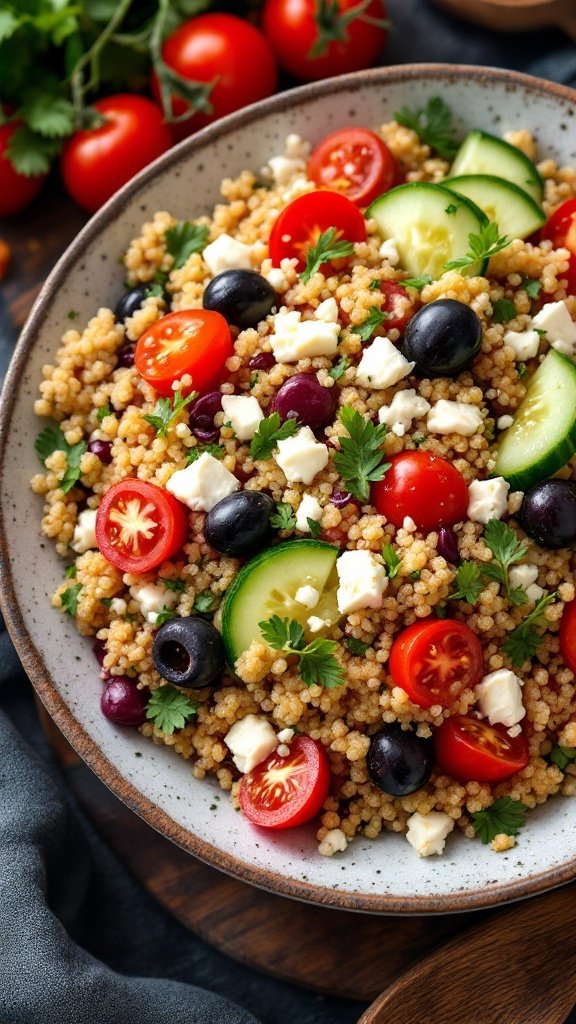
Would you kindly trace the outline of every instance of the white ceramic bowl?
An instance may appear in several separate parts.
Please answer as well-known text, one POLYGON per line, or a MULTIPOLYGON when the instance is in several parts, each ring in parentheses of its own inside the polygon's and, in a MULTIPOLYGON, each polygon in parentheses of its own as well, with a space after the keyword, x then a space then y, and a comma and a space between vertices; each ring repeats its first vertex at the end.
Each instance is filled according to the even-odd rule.
POLYGON ((114 727, 99 713, 99 681, 89 641, 76 634, 72 621, 49 607, 48 597, 62 577, 61 564, 50 542, 40 536, 41 501, 29 491, 29 478, 38 468, 32 442, 40 428, 32 410, 43 363, 52 360, 71 307, 86 321, 99 305, 114 306, 122 290, 119 258, 143 221, 159 209, 169 209, 178 218, 193 218, 208 212, 218 197, 219 179, 248 167, 258 170, 268 157, 282 150, 285 135, 295 131, 314 142, 335 128, 350 124, 379 125, 403 105, 422 107, 430 96, 441 95, 455 112, 459 133, 476 126, 498 133, 523 126, 536 134, 540 153, 576 165, 576 93, 557 85, 503 70, 431 65, 378 69, 293 90, 230 116, 172 150, 129 184, 98 213, 74 241, 46 282, 19 341, 3 392, 0 446, 1 583, 6 621, 28 674, 57 725, 90 766, 122 800, 165 835, 202 860, 248 882, 288 896, 333 907, 379 913, 443 912, 483 907, 536 893, 576 877, 576 800, 557 798, 529 814, 529 822, 514 850, 498 856, 479 843, 453 835, 442 858, 419 859, 403 837, 387 834, 372 842, 359 837, 345 855, 329 859, 318 856, 312 827, 263 835, 233 810, 224 795, 213 812, 215 784, 193 780, 189 765, 164 748, 156 747, 133 731, 114 727))

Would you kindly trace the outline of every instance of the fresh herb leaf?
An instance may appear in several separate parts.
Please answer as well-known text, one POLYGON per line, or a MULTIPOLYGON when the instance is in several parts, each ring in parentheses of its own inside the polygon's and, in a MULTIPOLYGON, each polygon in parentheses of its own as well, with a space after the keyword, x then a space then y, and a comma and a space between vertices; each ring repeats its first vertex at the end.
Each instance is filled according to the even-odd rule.
POLYGON ((60 145, 58 140, 47 138, 25 126, 19 126, 11 136, 7 147, 6 154, 17 172, 25 176, 33 176, 47 173, 50 168, 51 161, 58 153, 60 145))
POLYGON ((299 276, 303 283, 307 283, 310 279, 321 267, 325 263, 335 259, 340 259, 353 254, 354 250, 353 243, 346 240, 337 238, 337 227, 331 227, 321 233, 315 245, 311 246, 306 253, 306 268, 299 276))
POLYGON ((175 392, 172 402, 168 397, 159 398, 153 413, 144 416, 145 421, 155 428, 157 433, 158 437, 166 436, 171 425, 183 409, 198 397, 198 392, 194 391, 184 398, 180 391, 175 392))
POLYGON ((353 637, 344 637, 344 645, 351 654, 359 657, 363 656, 372 645, 370 642, 365 642, 353 637))
POLYGON ((493 313, 492 318, 494 322, 501 324, 508 322, 516 316, 516 309, 515 305, 512 301, 504 298, 493 301, 492 305, 493 313))
POLYGON ((401 564, 401 560, 391 544, 384 544, 382 548, 382 553, 387 569, 387 574, 390 579, 394 578, 398 572, 401 564))
POLYGON ((534 279, 524 275, 522 282, 522 286, 530 298, 534 300, 538 298, 542 287, 542 282, 538 279, 534 279))
POLYGON ((75 617, 77 613, 78 603, 78 596, 83 586, 80 582, 69 586, 60 594, 61 603, 61 607, 72 616, 75 617))
POLYGON ((110 415, 113 415, 113 410, 109 402, 107 405, 99 407, 97 411, 97 419, 99 423, 102 423, 103 419, 110 415))
POLYGON ((514 666, 519 667, 523 665, 525 661, 535 656, 543 640, 543 636, 536 630, 540 628, 546 628, 547 620, 544 614, 545 608, 558 597, 557 591, 543 595, 531 613, 507 636, 502 645, 503 652, 507 655, 514 666))
POLYGON ((368 285, 369 290, 374 291, 379 290, 380 286, 381 283, 379 279, 376 279, 371 282, 369 286, 368 285))
POLYGON ((565 747, 557 744, 552 750, 549 756, 550 761, 558 766, 564 772, 570 761, 576 760, 576 749, 565 747))
POLYGON ((273 615, 270 619, 260 622, 259 627, 266 643, 275 650, 282 651, 286 650, 299 651, 304 647, 304 629, 297 621, 286 617, 282 619, 277 615, 273 615))
POLYGON ((547 331, 547 330, 535 327, 530 328, 535 331, 539 337, 546 337, 548 332, 547 331))
POLYGON ((275 529, 282 530, 294 530, 296 523, 296 518, 292 507, 289 503, 281 502, 276 505, 277 511, 270 516, 270 523, 275 529))
POLYGON ((506 248, 512 240, 509 236, 500 236, 497 224, 491 222, 481 226, 478 234, 470 233, 468 239, 469 251, 462 257, 448 261, 445 265, 446 270, 457 270, 470 268, 478 262, 486 260, 506 248))
POLYGON ((108 608, 110 608, 112 603, 113 598, 101 598, 100 600, 101 604, 108 608))
POLYGON ((299 672, 304 683, 308 686, 315 684, 331 688, 341 685, 345 682, 344 672, 335 655, 338 646, 336 642, 321 638, 316 638, 304 647, 304 629, 297 621, 275 615, 269 619, 258 624, 264 639, 273 649, 290 654, 295 652, 299 657, 299 672))
POLYGON ((458 210, 458 206, 454 203, 450 203, 445 209, 445 213, 448 215, 454 215, 456 214, 458 210))
POLYGON ((74 107, 69 101, 60 96, 38 89, 27 92, 25 101, 19 111, 19 115, 32 131, 49 138, 56 138, 68 136, 74 131, 75 124, 74 117, 74 107))
POLYGON ((490 807, 472 814, 472 824, 477 836, 481 839, 483 844, 489 844, 497 835, 504 834, 510 836, 516 836, 525 823, 525 816, 528 808, 520 801, 505 796, 495 801, 490 807))
POLYGON ((210 443, 206 444, 199 444, 187 450, 186 461, 186 466, 190 465, 199 459, 202 454, 207 454, 211 455, 215 458, 220 459, 224 458, 225 452, 224 446, 216 443, 210 443))
POLYGON ((249 389, 251 390, 255 387, 258 382, 259 378, 260 375, 258 371, 256 371, 251 374, 249 385, 249 389))
POLYGON ((167 276, 162 283, 160 281, 156 281, 146 287, 146 298, 151 297, 164 297, 164 287, 167 276))
POLYGON ((192 254, 202 252, 206 246, 209 234, 209 228, 205 225, 192 224, 188 221, 183 221, 166 230, 165 237, 168 253, 174 257, 173 269, 180 269, 192 254))
POLYGON ((423 275, 405 278, 400 282, 403 287, 412 287, 421 290, 426 286, 432 283, 432 277, 428 273, 423 275))
POLYGON ((60 427, 47 426, 36 438, 34 447, 43 465, 49 456, 55 451, 63 451, 66 456, 66 469, 63 477, 59 485, 63 493, 67 493, 79 479, 81 475, 80 465, 81 459, 87 448, 86 442, 81 441, 73 445, 69 445, 60 427))
POLYGON ((309 527, 310 533, 313 539, 317 539, 321 535, 322 529, 321 523, 309 517, 307 517, 307 523, 309 527))
POLYGON ((406 107, 402 108, 393 115, 398 123, 415 131, 421 140, 433 149, 444 159, 451 160, 456 154, 459 145, 453 139, 452 116, 450 108, 441 97, 431 97, 428 101, 425 108, 417 110, 406 107))
POLYGON ((340 379, 346 371, 350 365, 350 359, 343 356, 339 360, 327 373, 336 381, 340 379))
POLYGON ((449 600, 464 600, 471 604, 476 603, 483 588, 483 584, 481 578, 481 571, 477 563, 470 561, 462 561, 456 571, 456 590, 449 594, 449 600))
POLYGON ((420 445, 426 441, 426 435, 418 434, 412 436, 412 440, 417 450, 420 446, 420 445))
POLYGON ((176 593, 182 593, 185 591, 186 587, 185 581, 181 579, 172 579, 159 577, 159 580, 164 586, 168 591, 176 593))
POLYGON ((169 605, 164 605, 158 614, 154 622, 155 627, 159 627, 165 623, 177 617, 177 613, 172 609, 167 606, 169 605))
POLYGON ((349 435, 339 437, 341 450, 335 453, 334 462, 336 469, 343 479, 346 490, 355 496, 359 501, 368 501, 370 493, 370 483, 382 480, 391 464, 383 461, 385 457, 382 446, 388 430, 385 424, 374 425, 371 420, 365 420, 358 411, 349 406, 343 406, 339 412, 339 418, 349 435))
POLYGON ((517 372, 520 379, 524 379, 527 373, 527 367, 525 363, 521 362, 517 364, 517 372))
POLYGON ((77 569, 76 565, 77 564, 73 563, 67 567, 65 571, 65 577, 68 579, 73 579, 76 577, 77 569))
POLYGON ((206 591, 197 595, 194 601, 193 608, 198 614, 207 614, 213 612, 216 608, 218 604, 218 598, 210 591, 206 591))
POLYGON ((250 453, 253 460, 264 460, 270 458, 279 441, 292 436, 301 428, 298 422, 294 417, 282 422, 279 414, 275 412, 261 421, 250 445, 250 453))
POLYGON ((411 572, 410 576, 412 580, 417 581, 421 578, 421 570, 413 570, 415 571, 411 572))
POLYGON ((379 328, 388 317, 387 314, 383 313, 377 306, 371 306, 367 317, 360 325, 358 325, 353 328, 354 333, 358 335, 363 343, 367 342, 372 336, 375 330, 379 328))
POLYGON ((181 691, 170 685, 163 685, 152 692, 146 708, 146 718, 153 721, 155 726, 166 735, 172 735, 176 729, 182 729, 190 718, 198 712, 198 704, 191 700, 181 691))
POLYGON ((520 598, 517 589, 513 590, 510 586, 508 571, 510 566, 521 560, 528 550, 528 545, 519 540, 514 530, 500 520, 491 518, 486 525, 484 531, 484 539, 493 554, 493 561, 481 564, 481 570, 482 574, 504 585, 508 599, 514 604, 521 604, 527 601, 526 595, 520 598))

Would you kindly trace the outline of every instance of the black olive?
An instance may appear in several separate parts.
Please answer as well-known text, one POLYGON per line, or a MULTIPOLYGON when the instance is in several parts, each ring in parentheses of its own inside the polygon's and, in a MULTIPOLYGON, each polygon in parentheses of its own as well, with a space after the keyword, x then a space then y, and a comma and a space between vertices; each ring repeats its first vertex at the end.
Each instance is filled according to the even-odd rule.
POLYGON ((406 358, 416 363, 416 368, 419 373, 429 376, 455 376, 476 356, 480 349, 482 338, 482 327, 480 319, 472 309, 464 303, 450 299, 441 299, 423 306, 410 321, 406 329, 403 346, 403 352, 406 358))
POLYGON ((202 618, 192 616, 170 620, 163 624, 157 631, 153 642, 152 655, 155 667, 161 676, 169 682, 181 687, 195 689, 206 687, 214 687, 219 684, 225 665, 224 647, 220 635, 213 625, 202 618))
POLYGON ((209 544, 219 552, 235 557, 240 557, 254 554, 266 547, 274 535, 274 531, 270 523, 270 517, 276 510, 276 506, 271 496, 257 491, 245 490, 236 492, 218 502, 208 513, 205 525, 205 535, 209 544))
POLYGON ((434 761, 433 745, 432 740, 418 737, 415 732, 403 730, 398 723, 385 725, 383 729, 371 737, 367 758, 368 771, 373 782, 383 791, 391 795, 399 797, 413 793, 426 784, 431 773, 434 761))
POLYGON ((119 301, 115 309, 115 315, 117 320, 121 322, 132 316, 137 312, 148 295, 149 289, 149 285, 142 284, 136 286, 125 293, 119 301))
POLYGON ((268 316, 273 308, 278 305, 278 297, 272 285, 256 271, 244 269, 231 269, 218 274, 209 284, 203 293, 203 308, 218 312, 231 324, 241 329, 255 327, 268 316))
POLYGON ((576 481, 553 478, 541 482, 532 487, 524 496, 519 517, 525 532, 544 548, 553 549, 572 546, 576 543, 576 481))

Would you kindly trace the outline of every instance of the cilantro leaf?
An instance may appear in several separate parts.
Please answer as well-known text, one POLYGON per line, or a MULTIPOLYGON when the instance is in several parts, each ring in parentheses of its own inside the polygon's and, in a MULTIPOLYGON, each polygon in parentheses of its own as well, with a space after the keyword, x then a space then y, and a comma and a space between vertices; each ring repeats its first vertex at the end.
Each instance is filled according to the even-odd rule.
POLYGON ((534 279, 524 275, 522 282, 522 286, 530 298, 534 300, 538 298, 542 287, 542 282, 538 279, 534 279))
POLYGON ((412 287, 421 290, 426 286, 432 283, 432 277, 428 273, 423 275, 405 278, 401 281, 401 285, 405 287, 412 287))
POLYGON ((344 645, 351 654, 359 657, 363 656, 372 645, 371 643, 361 641, 354 637, 345 637, 344 641, 344 645))
POLYGON ((313 539, 318 539, 322 531, 321 523, 307 516, 307 522, 311 535, 313 539))
POLYGON ((99 423, 102 423, 103 419, 110 415, 114 415, 114 411, 109 402, 107 405, 99 407, 97 411, 97 419, 99 423))
POLYGON ((436 96, 429 99, 425 108, 417 110, 406 107, 402 108, 393 115, 398 123, 415 131, 421 140, 437 152, 442 158, 450 160, 455 156, 459 145, 453 140, 452 117, 451 110, 441 97, 436 96))
POLYGON ((19 115, 32 131, 49 138, 58 138, 70 135, 74 130, 74 108, 71 102, 62 97, 45 90, 32 90, 25 96, 25 101, 19 111, 19 115))
POLYGON ((75 617, 77 613, 78 603, 78 596, 83 586, 80 582, 67 587, 60 595, 62 609, 69 613, 71 616, 75 617))
POLYGON ((371 420, 365 420, 358 411, 348 406, 343 406, 339 412, 339 418, 349 435, 340 437, 340 450, 334 455, 334 464, 344 481, 346 490, 361 501, 368 501, 370 493, 370 483, 381 480, 390 467, 390 463, 383 462, 385 457, 382 447, 388 429, 385 424, 374 425, 371 420))
POLYGON ((181 221, 173 227, 166 230, 165 237, 168 253, 174 257, 173 269, 180 269, 192 254, 202 252, 206 246, 209 234, 209 228, 205 225, 192 224, 188 221, 181 221))
POLYGON ((263 621, 258 624, 265 642, 274 649, 280 651, 288 650, 295 651, 301 650, 304 645, 304 629, 297 621, 286 617, 282 619, 277 615, 273 615, 270 619, 263 621))
POLYGON ((198 392, 194 391, 184 398, 180 391, 176 392, 172 401, 166 397, 159 398, 153 413, 143 416, 144 420, 156 429, 158 437, 166 436, 170 427, 181 411, 198 397, 198 392))
POLYGON ((508 322, 516 316, 516 309, 515 305, 512 301, 504 298, 493 301, 492 305, 493 313, 492 318, 494 322, 501 324, 508 322))
POLYGON ((497 519, 490 519, 486 525, 484 531, 484 539, 493 554, 493 561, 481 564, 481 573, 505 586, 508 599, 515 604, 525 603, 527 599, 525 593, 523 598, 519 597, 518 593, 510 587, 508 572, 509 567, 520 560, 527 553, 528 545, 519 540, 514 530, 506 524, 497 519))
POLYGON ((394 578, 397 574, 401 564, 401 560, 391 544, 384 544, 382 548, 382 555, 386 564, 387 570, 387 574, 390 579, 394 578))
POLYGON ((63 477, 59 485, 63 493, 67 493, 79 479, 81 475, 80 465, 81 459, 87 448, 86 442, 82 440, 74 445, 69 445, 60 427, 47 426, 36 438, 34 447, 43 465, 49 456, 55 451, 63 451, 66 456, 66 469, 63 477))
POLYGON ((346 371, 350 365, 350 359, 343 356, 339 360, 327 373, 336 381, 340 379, 346 371))
POLYGON ((152 720, 157 728, 167 735, 173 734, 175 730, 183 728, 188 720, 198 711, 198 704, 191 700, 181 691, 170 685, 163 685, 152 692, 146 708, 146 718, 152 720))
POLYGON ((512 239, 507 236, 500 236, 497 224, 491 222, 481 226, 478 234, 470 233, 468 239, 469 251, 462 257, 448 261, 445 265, 445 270, 455 270, 468 269, 478 262, 486 260, 507 247, 512 239))
POLYGON ((216 608, 218 604, 218 598, 210 591, 206 591, 197 595, 194 601, 193 608, 198 614, 207 614, 213 612, 216 608))
POLYGON ((295 620, 287 618, 282 619, 276 614, 269 619, 258 624, 266 644, 276 650, 299 655, 299 672, 304 683, 308 686, 315 684, 331 688, 341 685, 345 682, 344 672, 335 655, 338 646, 336 642, 321 638, 316 638, 304 647, 304 628, 295 620))
POLYGON ((7 147, 6 154, 17 172, 27 177, 48 173, 51 161, 58 154, 60 143, 56 140, 47 138, 32 130, 25 125, 16 128, 11 136, 7 147))
POLYGON ((476 603, 483 588, 480 567, 474 562, 468 561, 464 561, 457 567, 456 574, 456 590, 448 595, 448 600, 464 600, 471 604, 476 603))
POLYGON ((156 618, 154 622, 155 627, 159 627, 165 623, 177 617, 177 613, 172 609, 165 604, 161 609, 156 618))
POLYGON ((179 578, 173 579, 159 577, 159 580, 169 592, 182 593, 185 591, 186 587, 185 581, 179 578))
POLYGON ((250 445, 250 453, 253 460, 264 460, 270 458, 279 441, 294 435, 300 428, 298 421, 292 417, 282 422, 279 414, 275 412, 261 421, 250 445))
POLYGON ((576 760, 576 749, 565 747, 557 744, 552 750, 549 756, 551 762, 559 767, 561 771, 565 770, 570 761, 576 760))
POLYGON ((502 834, 510 836, 516 836, 525 823, 525 816, 528 809, 521 801, 515 800, 507 795, 495 801, 489 808, 471 814, 474 830, 484 844, 490 843, 497 835, 502 834))
POLYGON ((544 594, 531 613, 507 636, 502 645, 503 652, 507 655, 514 666, 519 667, 523 665, 526 660, 530 660, 537 652, 543 640, 543 636, 537 632, 537 628, 547 628, 547 619, 543 613, 548 605, 557 598, 558 592, 544 594))
POLYGON ((307 283, 310 279, 321 267, 325 263, 335 259, 340 259, 353 254, 354 250, 353 243, 346 240, 337 238, 337 227, 331 227, 321 233, 315 245, 311 246, 306 253, 306 263, 305 270, 299 274, 303 283, 307 283))
POLYGON ((358 335, 363 343, 367 342, 372 336, 375 330, 381 326, 384 321, 389 317, 376 306, 371 306, 367 318, 359 325, 353 327, 354 333, 358 335))
POLYGON ((76 563, 73 563, 67 567, 65 571, 65 577, 68 579, 75 579, 77 571, 76 563))
POLYGON ((271 514, 269 521, 274 528, 280 530, 291 530, 295 528, 296 520, 292 507, 289 503, 281 502, 276 505, 277 511, 271 514))
POLYGON ((225 452, 224 446, 216 443, 209 443, 207 444, 198 444, 194 447, 187 450, 186 461, 186 466, 190 465, 199 459, 201 455, 206 453, 211 455, 215 458, 220 459, 224 458, 225 452))

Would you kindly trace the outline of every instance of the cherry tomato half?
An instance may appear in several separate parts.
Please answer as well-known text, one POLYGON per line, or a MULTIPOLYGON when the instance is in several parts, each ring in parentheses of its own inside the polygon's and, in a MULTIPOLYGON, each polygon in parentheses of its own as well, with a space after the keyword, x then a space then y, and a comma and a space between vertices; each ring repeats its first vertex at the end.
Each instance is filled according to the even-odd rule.
POLYGON ((402 334, 415 312, 415 306, 411 301, 405 288, 393 282, 382 280, 380 284, 380 291, 384 294, 385 298, 380 310, 386 314, 385 329, 397 329, 402 334))
POLYGON ((187 509, 168 491, 152 483, 134 478, 126 478, 111 486, 105 494, 98 509, 95 528, 98 545, 105 558, 123 572, 144 573, 157 566, 178 552, 185 542, 187 533, 187 509))
POLYGON ((365 128, 350 127, 336 131, 325 137, 312 152, 308 165, 308 176, 320 187, 328 188, 343 193, 346 197, 360 206, 366 206, 382 193, 390 189, 395 180, 397 169, 395 158, 380 138, 373 132, 365 128))
MULTIPOLYGON (((269 243, 269 252, 274 266, 279 266, 283 258, 298 258, 300 270, 305 267, 307 251, 317 243, 319 236, 330 228, 335 228, 337 232, 336 239, 343 239, 353 243, 365 241, 367 236, 364 218, 354 203, 341 194, 331 191, 315 191, 297 197, 281 212, 272 227, 269 243)), ((324 272, 329 265, 324 263, 320 269, 324 272)), ((336 260, 334 266, 342 265, 344 261, 336 260)))
POLYGON ((541 230, 541 238, 552 241, 555 248, 565 248, 569 250, 570 254, 568 271, 564 275, 567 279, 568 289, 569 294, 576 294, 576 198, 572 198, 561 204, 541 230))
POLYGON ((397 527, 401 527, 405 517, 411 517, 419 529, 430 531, 442 526, 450 526, 466 518, 468 502, 468 490, 463 477, 449 462, 426 451, 405 451, 390 458, 391 465, 383 480, 372 485, 372 502, 380 513, 397 527))
POLYGON ((19 126, 15 121, 0 126, 0 217, 10 216, 20 212, 31 203, 39 191, 46 177, 45 174, 30 176, 24 175, 16 171, 7 155, 7 150, 12 136, 19 126))
POLYGON ((425 708, 438 704, 449 708, 467 687, 473 688, 481 679, 483 668, 483 655, 481 643, 476 635, 461 621, 450 619, 427 619, 415 623, 404 630, 396 637, 391 649, 389 666, 394 685, 403 689, 414 703, 425 708))
POLYGON ((239 795, 240 805, 245 816, 255 825, 276 830, 293 827, 307 822, 319 812, 328 794, 330 778, 330 770, 327 756, 320 744, 305 735, 299 735, 290 743, 290 752, 285 758, 275 752, 241 779, 239 795))
POLYGON ((576 600, 567 604, 564 609, 561 621, 559 637, 560 641, 560 651, 566 665, 575 675, 576 673, 576 600))
POLYGON ((454 716, 444 721, 440 727, 434 730, 436 761, 442 771, 459 781, 497 782, 506 778, 525 767, 529 761, 528 745, 523 733, 513 738, 509 736, 505 727, 501 725, 491 725, 468 716, 454 716))
POLYGON ((182 391, 204 390, 220 373, 226 361, 233 353, 233 345, 229 327, 223 316, 215 311, 200 309, 189 309, 168 314, 157 321, 140 337, 136 347, 134 361, 138 373, 163 396, 173 395, 172 383, 188 373, 192 379, 192 386, 182 391))

